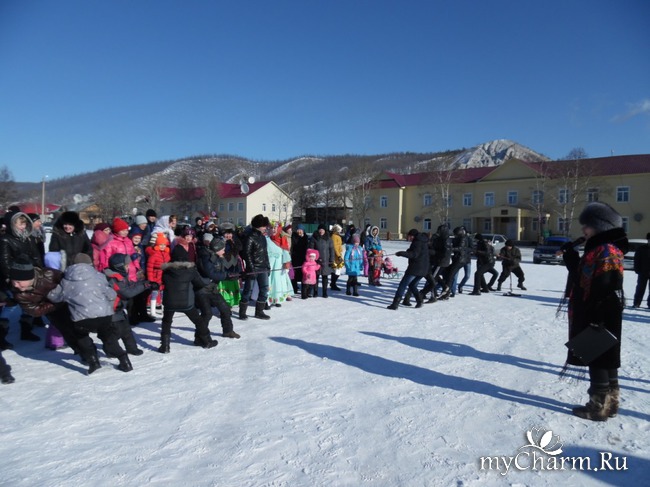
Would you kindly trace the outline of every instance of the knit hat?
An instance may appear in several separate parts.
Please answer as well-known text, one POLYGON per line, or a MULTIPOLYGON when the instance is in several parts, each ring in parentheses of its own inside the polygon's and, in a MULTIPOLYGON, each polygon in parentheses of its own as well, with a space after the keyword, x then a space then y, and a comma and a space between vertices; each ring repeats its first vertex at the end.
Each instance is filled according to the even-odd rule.
POLYGON ((308 258, 312 256, 316 257, 317 255, 317 253, 313 251, 309 251, 308 250, 307 255, 308 258))
POLYGON ((220 238, 216 238, 211 241, 210 245, 210 249, 215 253, 225 249, 226 244, 224 240, 220 238))
POLYGON ((598 234, 615 228, 622 228, 623 224, 622 217, 610 206, 604 203, 598 202, 592 202, 585 207, 579 217, 579 223, 594 229, 598 234))
POLYGON ((417 229, 413 228, 412 230, 411 228, 407 234, 408 236, 412 236, 414 237, 418 235, 419 233, 419 231, 417 229))
POLYGON ((251 221, 251 226, 254 228, 268 227, 270 224, 268 217, 263 216, 262 214, 257 214, 259 215, 254 216, 252 220, 251 221))
POLYGON ((322 230, 320 229, 327 231, 327 229, 325 225, 326 224, 319 224, 317 228, 317 230, 322 230))
POLYGON ((9 273, 9 279, 17 281, 25 281, 33 279, 35 275, 34 267, 30 261, 25 257, 19 255, 13 262, 10 268, 9 273))
POLYGON ((305 227, 301 224, 298 224, 296 228, 296 230, 302 230, 303 232, 305 231, 305 227))
POLYGON ((88 264, 92 265, 92 261, 91 257, 84 253, 80 253, 75 256, 73 260, 73 264, 88 264))
POLYGON ((146 218, 153 217, 157 217, 157 214, 155 210, 153 209, 148 209, 145 214, 146 218))
POLYGON ((147 218, 143 215, 137 215, 134 220, 135 225, 147 224, 147 218))
POLYGON ((354 234, 352 237, 352 242, 355 243, 360 243, 360 236, 358 234, 354 234))
POLYGON ((33 213, 28 213, 27 216, 34 222, 41 219, 39 214, 33 213))
POLYGON ((108 264, 110 269, 124 276, 127 276, 129 268, 130 262, 130 258, 127 254, 117 253, 112 255, 109 259, 108 264))
POLYGON ((124 230, 128 230, 129 226, 127 222, 117 217, 113 219, 112 226, 112 232, 117 233, 124 230))
POLYGON ((62 259, 65 254, 66 253, 59 251, 46 252, 44 256, 44 261, 45 267, 58 270, 61 270, 62 266, 62 259))
POLYGON ((181 231, 181 236, 185 237, 189 235, 190 235, 193 237, 197 236, 196 235, 196 231, 192 227, 188 226, 184 226, 182 230, 181 231))
POLYGON ((229 222, 225 222, 220 225, 219 230, 220 234, 230 233, 234 234, 235 230, 235 225, 229 222))
POLYGON ((139 226, 135 225, 130 229, 128 236, 131 237, 138 235, 143 236, 145 232, 139 226))
POLYGON ((110 226, 108 223, 102 222, 101 223, 97 223, 94 227, 95 232, 97 230, 103 231, 108 228, 110 228, 110 226))
POLYGON ((512 240, 511 239, 507 239, 505 242, 505 246, 510 247, 514 246, 514 244, 512 240))
POLYGON ((284 226, 284 231, 287 232, 288 232, 292 229, 292 225, 291 224, 284 226))
POLYGON ((213 234, 209 233, 204 233, 202 239, 204 243, 210 243, 214 238, 213 234))
POLYGON ((169 240, 165 234, 165 233, 160 232, 160 233, 153 234, 152 237, 156 237, 154 242, 156 246, 165 244, 163 245, 169 246, 170 243, 169 240))

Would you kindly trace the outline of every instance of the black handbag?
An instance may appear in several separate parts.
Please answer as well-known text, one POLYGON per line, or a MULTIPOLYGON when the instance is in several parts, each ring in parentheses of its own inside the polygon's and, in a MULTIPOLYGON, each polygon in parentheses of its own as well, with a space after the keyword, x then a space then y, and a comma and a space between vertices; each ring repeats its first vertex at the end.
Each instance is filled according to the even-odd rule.
POLYGON ((565 346, 578 358, 586 365, 588 365, 618 343, 617 339, 611 332, 601 325, 591 325, 566 343, 565 346))

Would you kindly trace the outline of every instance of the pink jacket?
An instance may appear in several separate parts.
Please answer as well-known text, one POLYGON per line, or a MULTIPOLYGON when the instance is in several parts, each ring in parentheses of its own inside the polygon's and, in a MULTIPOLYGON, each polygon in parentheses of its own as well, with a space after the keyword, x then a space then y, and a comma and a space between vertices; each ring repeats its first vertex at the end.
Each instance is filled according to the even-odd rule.
MULTIPOLYGON (((136 251, 130 238, 126 237, 121 237, 114 233, 111 241, 100 251, 99 265, 98 269, 100 272, 107 268, 110 257, 114 254, 127 254, 130 259, 135 252, 136 251)), ((129 272, 128 279, 131 281, 137 281, 137 274, 140 269, 140 263, 136 260, 132 260, 129 266, 129 272)))
POLYGON ((306 259, 302 266, 303 280, 303 284, 311 285, 315 285, 317 282, 317 272, 321 266, 315 261, 319 259, 319 254, 318 250, 312 249, 308 249, 306 255, 306 259), (315 258, 313 262, 309 258, 310 254, 315 254, 315 258))

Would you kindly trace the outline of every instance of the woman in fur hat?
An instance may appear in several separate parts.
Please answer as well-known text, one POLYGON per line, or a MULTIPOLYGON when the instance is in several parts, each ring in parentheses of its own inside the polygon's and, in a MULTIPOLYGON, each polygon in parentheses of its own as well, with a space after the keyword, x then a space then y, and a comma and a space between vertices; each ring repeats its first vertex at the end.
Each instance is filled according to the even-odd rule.
POLYGON ((585 363, 570 350, 565 368, 569 365, 588 367, 590 380, 589 401, 586 405, 573 409, 573 414, 582 418, 597 421, 604 421, 617 415, 619 399, 618 370, 620 366, 620 344, 622 325, 622 312, 624 307, 623 286, 623 257, 628 247, 627 237, 622 227, 623 223, 621 216, 612 208, 604 203, 595 202, 587 205, 580 215, 579 219, 585 239, 585 249, 582 258, 574 248, 575 242, 567 244, 563 247, 564 262, 569 272, 568 279, 568 297, 569 339, 574 338, 589 327, 604 327, 617 338, 617 344, 589 363, 585 363))
POLYGON ((54 224, 48 251, 52 252, 63 251, 66 253, 66 262, 72 263, 77 254, 83 253, 93 258, 93 251, 91 243, 85 231, 84 223, 80 218, 77 212, 71 211, 66 211, 60 215, 54 224))

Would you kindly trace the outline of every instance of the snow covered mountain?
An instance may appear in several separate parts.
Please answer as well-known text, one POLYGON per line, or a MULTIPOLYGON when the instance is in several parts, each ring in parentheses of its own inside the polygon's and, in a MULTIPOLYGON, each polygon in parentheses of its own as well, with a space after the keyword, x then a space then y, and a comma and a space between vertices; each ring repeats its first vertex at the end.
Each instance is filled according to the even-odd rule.
POLYGON ((493 166, 499 165, 506 160, 513 158, 519 159, 525 161, 545 161, 550 159, 545 156, 517 143, 507 139, 500 139, 485 143, 464 151, 457 158, 455 162, 460 167, 467 168, 493 166))

